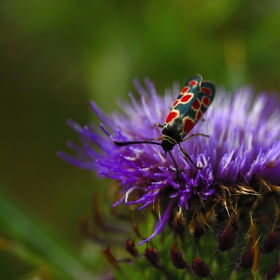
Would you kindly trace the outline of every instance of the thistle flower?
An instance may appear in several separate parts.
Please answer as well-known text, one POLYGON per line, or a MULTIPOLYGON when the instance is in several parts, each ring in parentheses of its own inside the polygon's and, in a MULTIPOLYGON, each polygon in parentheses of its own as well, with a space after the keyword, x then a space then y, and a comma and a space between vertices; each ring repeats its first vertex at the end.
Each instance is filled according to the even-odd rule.
MULTIPOLYGON (((113 142, 150 140, 161 136, 161 130, 155 123, 163 123, 180 91, 177 85, 162 96, 157 94, 152 82, 145 80, 145 89, 136 80, 135 85, 140 95, 140 100, 130 93, 131 103, 120 102, 122 113, 117 112, 107 115, 93 102, 89 104, 101 122, 100 127, 91 123, 82 127, 70 119, 67 124, 79 134, 81 146, 68 141, 68 146, 78 153, 76 157, 60 152, 59 156, 70 163, 82 168, 97 172, 102 177, 106 177, 117 181, 120 189, 119 199, 115 204, 137 205, 139 211, 145 208, 156 208, 157 219, 154 231, 138 244, 144 244, 161 233, 168 224, 174 234, 183 241, 187 225, 191 234, 196 240, 194 252, 199 238, 212 230, 217 236, 218 250, 223 252, 232 248, 238 239, 242 241, 253 222, 264 235, 269 233, 279 221, 278 198, 280 191, 280 144, 279 140, 280 130, 280 104, 275 96, 262 93, 255 96, 252 88, 245 87, 231 94, 221 90, 217 92, 216 98, 200 122, 193 128, 192 133, 203 133, 211 137, 198 136, 180 144, 199 168, 197 168, 189 161, 176 145, 171 152, 174 159, 164 153, 161 146, 146 144, 138 144, 120 147, 113 142), (181 181, 177 175, 179 170, 181 181)), ((255 246, 257 237, 247 234, 247 248, 255 246)), ((252 261, 253 271, 258 269, 259 261, 252 261)))

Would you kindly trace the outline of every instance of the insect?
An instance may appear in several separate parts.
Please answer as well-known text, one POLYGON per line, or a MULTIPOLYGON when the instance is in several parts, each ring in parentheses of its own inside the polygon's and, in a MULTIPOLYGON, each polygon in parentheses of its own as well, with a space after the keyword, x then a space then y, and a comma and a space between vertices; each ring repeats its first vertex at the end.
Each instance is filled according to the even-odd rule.
POLYGON ((198 168, 188 154, 181 147, 180 143, 189 139, 195 136, 202 136, 209 137, 209 135, 202 134, 200 133, 191 135, 185 138, 195 125, 201 118, 212 102, 215 95, 215 87, 213 83, 208 81, 202 82, 202 76, 196 75, 188 80, 175 101, 172 106, 172 108, 167 117, 164 125, 158 124, 156 125, 162 128, 162 136, 151 140, 162 140, 161 144, 153 141, 133 141, 121 142, 115 141, 115 144, 119 146, 124 146, 143 143, 153 144, 161 146, 165 153, 169 153, 175 166, 178 176, 178 170, 177 165, 170 151, 171 151, 176 144, 178 144, 181 151, 190 161, 196 168, 198 168))

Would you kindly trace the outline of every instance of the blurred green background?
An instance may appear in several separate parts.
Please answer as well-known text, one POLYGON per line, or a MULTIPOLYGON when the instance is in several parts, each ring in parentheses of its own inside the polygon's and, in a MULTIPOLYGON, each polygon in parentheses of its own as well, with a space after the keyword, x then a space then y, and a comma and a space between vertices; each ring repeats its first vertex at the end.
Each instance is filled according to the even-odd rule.
POLYGON ((83 125, 94 117, 88 104, 90 98, 94 100, 107 112, 116 110, 115 98, 127 98, 128 91, 134 91, 132 80, 136 77, 142 80, 147 76, 154 82, 160 94, 175 81, 182 83, 193 74, 199 73, 206 79, 214 80, 217 85, 223 85, 229 90, 245 84, 253 84, 257 91, 280 91, 280 85, 280 2, 271 0, 251 1, 229 0, 153 1, 47 0, 0 0, 0 84, 1 100, 0 104, 1 138, 0 239, 0 279, 33 279, 31 272, 41 268, 41 279, 79 279, 79 275, 84 275, 82 279, 94 279, 101 270, 99 263, 105 264, 98 247, 85 243, 78 226, 79 218, 90 215, 91 198, 106 190, 107 184, 95 178, 94 174, 69 165, 56 156, 57 150, 68 151, 65 145, 67 139, 77 140, 77 136, 64 122, 70 117, 83 125), (66 253, 69 258, 68 264, 75 272, 58 262, 48 268, 49 259, 59 256, 67 263, 66 253), (34 250, 42 262, 32 261, 34 250))

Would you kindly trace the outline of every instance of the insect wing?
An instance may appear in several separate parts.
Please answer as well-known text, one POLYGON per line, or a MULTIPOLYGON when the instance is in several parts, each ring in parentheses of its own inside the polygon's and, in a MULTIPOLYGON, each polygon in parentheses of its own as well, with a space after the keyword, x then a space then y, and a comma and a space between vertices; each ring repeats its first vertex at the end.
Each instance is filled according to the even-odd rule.
POLYGON ((215 96, 215 87, 213 83, 209 82, 202 82, 201 86, 200 91, 196 99, 192 104, 191 107, 185 116, 184 115, 182 120, 183 126, 183 130, 186 136, 186 134, 188 134, 206 111, 212 102, 215 96))
POLYGON ((173 121, 173 120, 177 118, 181 118, 187 115, 190 108, 195 101, 199 94, 201 85, 202 78, 200 75, 196 75, 189 79, 181 91, 177 98, 173 104, 172 108, 168 115, 166 119, 165 124, 166 125, 173 121))
MULTIPOLYGON (((205 112, 211 104, 215 96, 215 85, 211 82, 206 81, 208 82, 202 82, 200 92, 198 96, 198 99, 201 105, 201 106, 200 110, 203 115, 205 112)), ((199 118, 198 119, 199 121, 199 118)))

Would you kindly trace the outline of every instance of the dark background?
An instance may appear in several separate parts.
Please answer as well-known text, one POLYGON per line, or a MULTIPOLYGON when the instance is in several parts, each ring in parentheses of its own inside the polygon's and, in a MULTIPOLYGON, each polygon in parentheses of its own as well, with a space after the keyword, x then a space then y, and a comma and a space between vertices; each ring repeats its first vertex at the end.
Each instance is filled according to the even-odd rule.
MULTIPOLYGON (((68 151, 64 143, 69 139, 77 141, 77 135, 64 123, 69 116, 83 125, 94 118, 88 103, 93 98, 106 113, 117 109, 115 103, 116 98, 127 98, 128 91, 134 91, 132 80, 136 77, 142 80, 147 76, 154 82, 160 94, 175 81, 182 83, 193 74, 199 73, 204 77, 231 90, 250 83, 259 91, 280 91, 280 53, 280 1, 197 0, 187 1, 132 1, 16 0, 0 0, 0 111, 1 133, 0 141, 1 205, 0 234, 5 240, 0 244, 1 257, 5 260, 0 266, 0 272, 9 280, 30 272, 30 262, 7 249, 6 245, 11 242, 30 248, 34 239, 29 231, 25 232, 27 225, 17 222, 18 213, 11 214, 14 207, 41 229, 46 234, 63 241, 80 263, 84 265, 85 242, 79 231, 78 222, 81 216, 89 215, 92 197, 106 190, 107 183, 96 179, 94 174, 69 165, 56 156, 57 150, 68 151)), ((91 258, 93 265, 90 269, 94 275, 96 263, 102 262, 99 251, 94 248, 91 258)), ((44 249, 44 242, 39 240, 44 249)))

